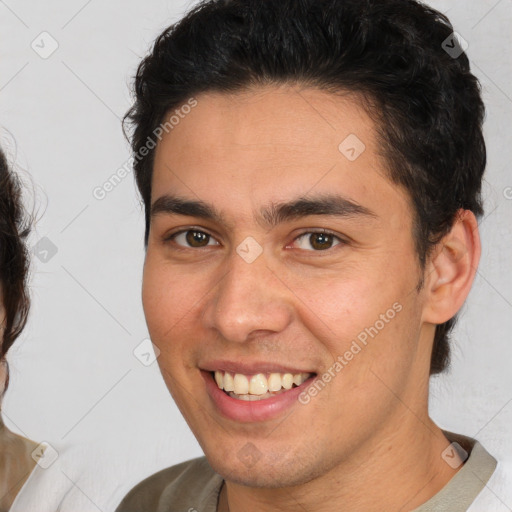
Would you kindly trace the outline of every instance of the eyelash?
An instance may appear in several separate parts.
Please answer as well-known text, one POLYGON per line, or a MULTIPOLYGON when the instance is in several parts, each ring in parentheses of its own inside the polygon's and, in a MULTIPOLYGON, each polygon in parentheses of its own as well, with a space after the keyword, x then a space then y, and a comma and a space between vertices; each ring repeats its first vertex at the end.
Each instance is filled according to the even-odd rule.
MULTIPOLYGON (((315 230, 305 231, 299 234, 294 238, 293 242, 295 242, 306 235, 321 234, 331 235, 338 243, 327 249, 321 250, 309 250, 301 249, 307 252, 315 253, 325 253, 331 251, 339 245, 346 245, 348 242, 335 233, 325 229, 315 230)), ((169 235, 164 238, 164 243, 172 242, 176 245, 176 250, 183 251, 203 249, 209 247, 210 245, 202 247, 192 247, 176 244, 175 239, 179 235, 193 231, 203 234, 208 236, 216 241, 215 237, 211 234, 203 230, 192 227, 190 228, 178 231, 169 235)))

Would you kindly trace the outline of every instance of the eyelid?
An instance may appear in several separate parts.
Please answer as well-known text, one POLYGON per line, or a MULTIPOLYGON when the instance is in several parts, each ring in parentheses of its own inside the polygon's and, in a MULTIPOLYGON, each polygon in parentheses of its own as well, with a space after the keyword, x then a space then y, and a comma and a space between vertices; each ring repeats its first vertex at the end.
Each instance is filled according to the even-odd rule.
MULTIPOLYGON (((295 236, 292 243, 293 243, 297 240, 305 235, 318 234, 323 234, 330 235, 339 241, 339 243, 328 249, 315 251, 316 250, 311 250, 299 249, 304 251, 309 252, 325 253, 332 250, 338 245, 345 245, 349 243, 348 240, 341 235, 334 232, 328 229, 324 228, 308 228, 310 229, 305 229, 300 233, 295 236)), ((286 246, 289 247, 289 245, 286 246)))
MULTIPOLYGON (((195 226, 189 226, 184 228, 179 228, 175 231, 168 233, 163 236, 162 241, 165 243, 169 242, 173 242, 178 235, 192 231, 203 233, 216 241, 220 246, 220 242, 217 239, 217 235, 213 234, 207 230, 201 227, 195 226)), ((210 246, 198 247, 200 248, 194 247, 190 247, 177 244, 175 245, 181 249, 194 249, 196 250, 210 246)))
MULTIPOLYGON (((286 249, 297 240, 306 235, 316 234, 318 233, 330 235, 339 241, 339 243, 329 249, 316 251, 312 250, 306 252, 317 252, 319 253, 326 252, 341 244, 345 245, 345 244, 349 243, 347 239, 340 235, 326 228, 304 228, 301 232, 295 235, 291 243, 286 245, 286 249)), ((210 231, 204 228, 196 226, 189 226, 184 228, 177 228, 179 229, 163 236, 163 243, 173 241, 179 235, 191 231, 196 231, 207 235, 216 241, 219 246, 220 242, 217 239, 217 235, 212 234, 210 231)), ((196 247, 189 247, 176 244, 180 249, 200 249, 212 246, 196 247)), ((298 250, 304 250, 303 248, 298 250)))
POLYGON ((216 234, 212 234, 212 230, 201 226, 193 225, 183 226, 174 228, 170 230, 165 234, 163 236, 164 239, 166 239, 179 234, 189 231, 198 231, 216 237, 216 234))

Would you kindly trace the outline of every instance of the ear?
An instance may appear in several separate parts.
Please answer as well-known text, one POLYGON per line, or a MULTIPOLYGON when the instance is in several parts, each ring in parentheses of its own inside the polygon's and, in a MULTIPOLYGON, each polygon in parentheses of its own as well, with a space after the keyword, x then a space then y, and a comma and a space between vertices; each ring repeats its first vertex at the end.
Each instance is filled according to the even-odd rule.
POLYGON ((481 247, 477 220, 472 211, 460 209, 457 213, 455 221, 450 231, 436 246, 433 251, 425 270, 425 284, 426 300, 423 311, 423 321, 434 324, 442 324, 454 316, 461 308, 469 293, 476 273, 481 253, 481 247))

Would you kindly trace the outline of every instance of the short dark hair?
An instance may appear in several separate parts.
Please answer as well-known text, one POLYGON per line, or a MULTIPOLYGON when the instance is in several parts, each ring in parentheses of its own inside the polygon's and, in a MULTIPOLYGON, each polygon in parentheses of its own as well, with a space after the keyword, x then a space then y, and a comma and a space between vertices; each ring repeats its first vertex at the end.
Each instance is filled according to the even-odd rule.
MULTIPOLYGON (((29 233, 30 221, 22 204, 22 188, 18 177, 8 165, 4 154, 0 148, 0 282, 2 286, 2 297, 5 319, 0 344, 0 362, 5 363, 6 354, 25 326, 29 310, 30 303, 27 282, 29 263, 28 251, 26 245, 26 239, 29 233)), ((9 384, 7 380, 5 387, 9 384)))
MULTIPOLYGON (((481 184, 486 162, 486 153, 482 130, 484 108, 477 79, 470 71, 469 61, 465 53, 444 51, 459 46, 451 24, 443 14, 414 0, 207 0, 201 2, 180 21, 166 29, 157 39, 150 53, 140 64, 135 79, 135 103, 124 118, 130 127, 136 181, 145 206, 147 244, 150 225, 151 187, 154 151, 141 152, 170 111, 184 103, 192 96, 208 91, 229 93, 260 85, 296 84, 334 92, 351 92, 359 94, 377 126, 381 150, 388 166, 389 178, 408 192, 415 215, 413 236, 422 270, 432 249, 450 229, 461 207, 482 216, 481 184)), ((449 363, 448 335, 455 322, 456 317, 436 327, 430 373, 441 373, 449 363)))

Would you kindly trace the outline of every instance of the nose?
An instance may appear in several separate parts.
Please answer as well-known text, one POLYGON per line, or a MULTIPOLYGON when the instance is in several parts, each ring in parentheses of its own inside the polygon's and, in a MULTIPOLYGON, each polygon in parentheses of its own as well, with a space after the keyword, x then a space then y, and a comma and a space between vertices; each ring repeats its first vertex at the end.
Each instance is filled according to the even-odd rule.
POLYGON ((275 333, 283 331, 290 323, 292 319, 292 308, 288 290, 267 265, 264 253, 251 263, 246 261, 235 252, 228 259, 225 275, 205 305, 202 317, 208 328, 216 329, 224 340, 243 343, 258 335, 275 333))

